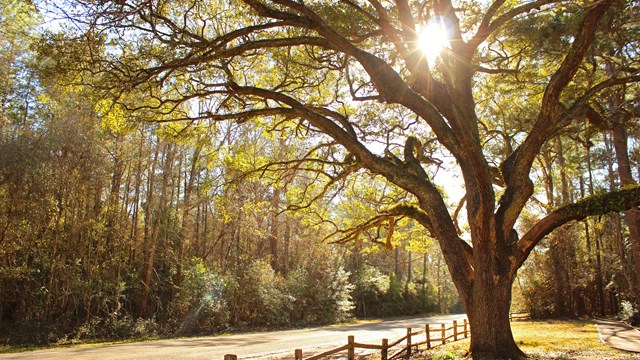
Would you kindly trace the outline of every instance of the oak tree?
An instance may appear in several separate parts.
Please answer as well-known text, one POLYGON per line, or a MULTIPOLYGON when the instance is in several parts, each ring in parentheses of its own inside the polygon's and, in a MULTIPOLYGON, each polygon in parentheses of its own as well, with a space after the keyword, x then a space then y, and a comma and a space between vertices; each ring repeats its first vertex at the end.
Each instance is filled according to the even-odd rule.
POLYGON ((531 178, 535 159, 567 127, 597 118, 592 99, 604 90, 639 81, 638 68, 630 67, 609 74, 597 63, 585 67, 585 58, 599 38, 608 35, 601 19, 631 4, 622 2, 541 0, 477 2, 473 1, 355 0, 326 1, 266 0, 208 1, 182 0, 74 1, 60 8, 73 22, 67 37, 79 41, 59 42, 59 69, 82 70, 76 81, 89 82, 141 118, 199 123, 223 121, 257 122, 269 131, 307 139, 308 147, 302 156, 264 166, 265 173, 314 173, 321 185, 309 186, 311 199, 335 190, 343 179, 366 172, 381 176, 408 195, 338 240, 354 239, 368 226, 388 222, 390 229, 396 217, 414 218, 437 241, 471 322, 471 351, 473 358, 519 358, 523 356, 513 339, 508 317, 513 278, 534 247, 547 235, 563 224, 593 215, 632 209, 640 203, 640 188, 634 186, 560 205, 526 228, 519 228, 518 220, 536 188, 531 178), (446 188, 437 187, 434 178, 446 155, 456 160, 450 166, 464 179, 468 231, 464 235, 457 224, 459 213, 447 207, 446 188), (436 39, 433 22, 447 33, 441 53, 424 53, 436 39), (491 112, 479 99, 491 99, 521 111, 491 112), (584 82, 588 71, 598 72, 595 82, 584 82), (495 77, 505 80, 492 87, 482 86, 495 77), (145 94, 143 103, 130 93, 145 94), (529 35, 538 34, 536 42, 529 35))

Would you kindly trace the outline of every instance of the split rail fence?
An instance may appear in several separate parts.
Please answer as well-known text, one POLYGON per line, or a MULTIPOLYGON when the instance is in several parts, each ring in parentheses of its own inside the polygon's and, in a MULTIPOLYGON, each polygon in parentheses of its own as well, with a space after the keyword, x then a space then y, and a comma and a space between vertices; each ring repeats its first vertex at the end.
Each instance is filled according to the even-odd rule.
MULTIPOLYGON (((355 349, 365 349, 380 350, 381 360, 391 360, 403 357, 409 359, 414 349, 422 345, 426 345, 427 350, 450 342, 454 342, 466 338, 470 337, 470 326, 466 318, 460 325, 455 319, 449 327, 443 323, 438 325, 426 324, 423 329, 415 331, 411 328, 406 328, 406 335, 396 340, 391 342, 387 339, 382 339, 381 344, 368 344, 355 342, 355 336, 348 336, 347 344, 312 356, 304 357, 302 349, 296 349, 294 356, 295 360, 315 360, 327 357, 342 352, 347 351, 347 360, 355 360, 355 349), (401 345, 405 346, 396 350, 390 356, 390 350, 401 345)), ((525 313, 514 313, 510 315, 510 320, 523 320, 529 318, 529 314, 525 313)), ((237 360, 237 355, 225 355, 224 360, 237 360)))

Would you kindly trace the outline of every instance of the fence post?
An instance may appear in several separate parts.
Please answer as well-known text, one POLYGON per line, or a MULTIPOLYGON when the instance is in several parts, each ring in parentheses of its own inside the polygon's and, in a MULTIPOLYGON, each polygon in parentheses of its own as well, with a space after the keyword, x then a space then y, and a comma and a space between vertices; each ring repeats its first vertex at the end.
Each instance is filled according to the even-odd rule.
POLYGON ((406 358, 409 359, 411 358, 412 348, 412 331, 411 327, 408 327, 407 330, 407 351, 406 358))
POLYGON ((354 336, 348 336, 348 360, 353 360, 355 359, 355 355, 354 336))
POLYGON ((303 358, 303 356, 302 349, 295 349, 295 360, 302 360, 303 358))
POLYGON ((457 320, 453 320, 454 339, 454 341, 457 341, 458 339, 458 335, 457 320))
POLYGON ((225 354, 224 356, 224 360, 237 360, 237 355, 231 354, 225 354))
POLYGON ((464 337, 467 338, 468 336, 468 324, 467 319, 464 319, 464 337))
POLYGON ((425 329, 426 339, 427 349, 431 349, 430 341, 431 341, 430 337, 430 333, 429 324, 427 324, 425 325, 425 329))
POLYGON ((388 358, 388 339, 383 339, 382 342, 381 356, 381 360, 387 360, 388 358))
POLYGON ((443 345, 446 344, 446 332, 445 325, 443 322, 441 325, 441 333, 442 343, 443 345))

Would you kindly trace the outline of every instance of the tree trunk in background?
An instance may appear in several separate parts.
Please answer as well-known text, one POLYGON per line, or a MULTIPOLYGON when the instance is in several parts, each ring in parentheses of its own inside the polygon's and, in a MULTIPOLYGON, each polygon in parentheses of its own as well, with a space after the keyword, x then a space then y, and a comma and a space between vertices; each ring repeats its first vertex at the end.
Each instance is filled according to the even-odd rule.
POLYGON ((139 303, 139 316, 144 318, 147 314, 147 308, 151 282, 151 277, 155 258, 156 240, 156 236, 157 226, 155 226, 158 217, 156 213, 154 194, 154 187, 155 173, 161 146, 157 143, 152 162, 149 168, 147 179, 147 190, 146 203, 144 207, 145 218, 144 221, 144 241, 142 250, 144 255, 142 273, 142 288, 139 303))
MULTIPOLYGON (((121 227, 124 223, 120 221, 121 217, 120 200, 120 196, 125 167, 122 151, 123 141, 124 140, 122 134, 118 133, 115 136, 113 157, 114 165, 107 211, 107 235, 105 247, 106 251, 105 255, 111 258, 117 256, 119 246, 122 242, 121 227)), ((116 268, 110 270, 116 273, 116 277, 120 282, 121 268, 122 262, 118 262, 116 268)))
POLYGON ((177 240, 177 246, 176 273, 174 284, 174 293, 173 297, 178 296, 183 278, 183 260, 185 243, 189 241, 192 237, 188 235, 189 233, 190 218, 191 214, 191 196, 192 194, 199 162, 199 158, 202 147, 198 146, 194 150, 191 161, 190 168, 188 175, 188 179, 185 179, 186 183, 185 187, 184 198, 182 206, 182 222, 177 240))
MULTIPOLYGON (((554 300, 554 314, 557 316, 565 316, 569 310, 568 302, 566 298, 570 291, 566 288, 569 286, 568 282, 567 269, 565 261, 565 246, 562 231, 557 231, 548 237, 552 270, 552 284, 554 300)), ((553 157, 548 149, 542 152, 542 159, 543 166, 541 167, 545 181, 545 192, 547 197, 546 201, 550 209, 560 202, 556 199, 554 181, 553 175, 555 171, 553 167, 554 163, 553 157)), ((557 157, 561 158, 561 146, 559 145, 559 149, 557 157)), ((561 174, 564 169, 560 166, 561 174)))
MULTIPOLYGON (((171 210, 177 208, 172 205, 175 194, 180 192, 180 181, 174 182, 175 170, 175 162, 176 156, 179 156, 179 149, 176 143, 168 142, 165 146, 164 157, 162 167, 162 180, 160 186, 160 196, 158 199, 158 211, 160 215, 155 227, 156 239, 163 241, 158 241, 161 251, 157 269, 154 268, 154 262, 149 269, 155 273, 163 274, 159 277, 166 277, 167 281, 159 281, 156 283, 157 301, 156 306, 161 309, 167 309, 172 292, 171 279, 169 278, 173 246, 173 239, 170 235, 175 234, 169 230, 172 228, 172 214, 171 210), (161 238, 157 234, 165 235, 161 238)), ((166 320, 167 312, 161 311, 158 314, 158 320, 163 323, 166 320)), ((180 166, 178 166, 178 180, 180 176, 180 166)))
MULTIPOLYGON (((619 273, 621 278, 617 285, 622 287, 622 291, 634 293, 637 286, 635 277, 634 265, 628 260, 626 252, 627 250, 624 243, 622 217, 618 212, 610 215, 613 222, 613 235, 615 247, 615 251, 620 260, 620 265, 623 269, 619 273)), ((615 162, 614 146, 610 140, 606 132, 603 136, 604 146, 606 153, 606 161, 609 179, 609 191, 617 189, 616 180, 618 176, 614 170, 614 160, 615 162)), ((616 149, 615 152, 617 153, 620 151, 616 149)), ((615 306, 615 301, 611 303, 615 306)), ((615 144, 615 135, 613 141, 615 144)), ((617 314, 617 311, 612 312, 617 314)))
MULTIPOLYGON (((566 309, 575 315, 577 311, 577 300, 575 295, 577 282, 575 278, 575 272, 578 268, 575 239, 570 232, 570 225, 564 225, 554 231, 563 237, 561 245, 565 256, 563 263, 564 270, 564 280, 568 289, 567 294, 569 298, 565 300, 571 307, 566 309)), ((556 207, 560 207, 573 202, 572 195, 569 185, 569 181, 567 175, 567 169, 566 160, 562 143, 559 139, 557 142, 557 158, 560 172, 561 198, 556 203, 556 207)))
MULTIPOLYGON (((612 125, 613 129, 613 142, 620 180, 622 186, 635 186, 637 184, 632 174, 628 155, 627 134, 623 122, 614 121, 612 125)), ((634 270, 634 279, 632 289, 636 289, 640 281, 640 210, 636 207, 625 212, 630 235, 630 240, 632 249, 634 270)), ((637 290, 634 295, 638 301, 640 297, 637 290)))
MULTIPOLYGON (((596 280, 596 288, 598 296, 598 304, 599 314, 604 317, 605 311, 605 306, 604 289, 602 268, 600 239, 600 235, 598 231, 595 231, 594 237, 596 257, 596 268, 595 272, 596 280)), ((593 177, 593 173, 591 161, 591 154, 590 149, 587 149, 587 168, 589 179, 588 184, 589 192, 589 196, 594 196, 593 177)))
POLYGON ((438 311, 443 314, 442 301, 442 285, 441 264, 441 256, 437 256, 436 269, 436 274, 437 296, 437 303, 438 311))
POLYGON ((557 158, 559 167, 561 187, 561 197, 558 203, 558 207, 572 202, 572 199, 569 187, 569 181, 567 177, 566 160, 565 162, 564 148, 561 141, 559 140, 556 142, 557 146, 557 158))
MULTIPOLYGON (((130 236, 132 243, 137 243, 138 233, 138 225, 139 209, 141 189, 142 185, 143 173, 142 165, 143 161, 143 146, 146 142, 146 138, 143 132, 141 130, 140 142, 139 140, 138 157, 136 167, 135 193, 134 198, 134 206, 131 223, 132 221, 130 236)), ((132 260, 135 254, 132 254, 132 260)))
POLYGON ((282 272, 285 277, 289 271, 289 256, 290 252, 291 234, 291 227, 290 220, 286 219, 285 221, 284 238, 283 260, 282 263, 282 272))
POLYGON ((409 286, 412 280, 412 252, 408 250, 407 270, 407 275, 405 281, 405 298, 408 298, 409 292, 409 286))
POLYGON ((604 316, 606 312, 605 303, 604 286, 602 265, 601 254, 601 236, 600 232, 596 230, 595 235, 596 257, 596 282, 598 294, 599 302, 599 315, 604 316))
POLYGON ((395 246, 394 251, 394 273, 397 280, 400 279, 400 274, 399 255, 399 246, 395 246))
POLYGON ((107 234, 106 245, 109 250, 112 250, 113 242, 116 236, 115 232, 118 227, 116 223, 117 221, 118 206, 121 184, 124 168, 122 156, 122 146, 123 138, 121 134, 116 134, 114 139, 113 162, 113 171, 111 181, 111 185, 107 207, 107 234))
POLYGON ((427 298, 427 261, 428 259, 426 251, 423 255, 423 267, 422 282, 423 302, 423 307, 427 308, 426 307, 428 299, 427 298))
POLYGON ((271 202, 270 227, 269 242, 271 258, 271 265, 274 271, 278 274, 281 271, 280 266, 278 248, 278 240, 279 232, 278 234, 279 221, 278 219, 280 203, 281 192, 280 188, 274 186, 273 191, 271 202))

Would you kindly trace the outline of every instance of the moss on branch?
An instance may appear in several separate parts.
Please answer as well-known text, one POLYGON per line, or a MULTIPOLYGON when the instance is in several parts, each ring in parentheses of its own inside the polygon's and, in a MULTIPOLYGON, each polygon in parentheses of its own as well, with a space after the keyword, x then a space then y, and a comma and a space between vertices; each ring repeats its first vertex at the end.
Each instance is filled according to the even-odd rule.
POLYGON ((608 193, 595 195, 587 197, 573 204, 568 205, 557 210, 557 214, 562 221, 581 220, 589 216, 602 215, 613 212, 622 212, 640 204, 640 186, 635 185, 625 187, 620 190, 608 193))

